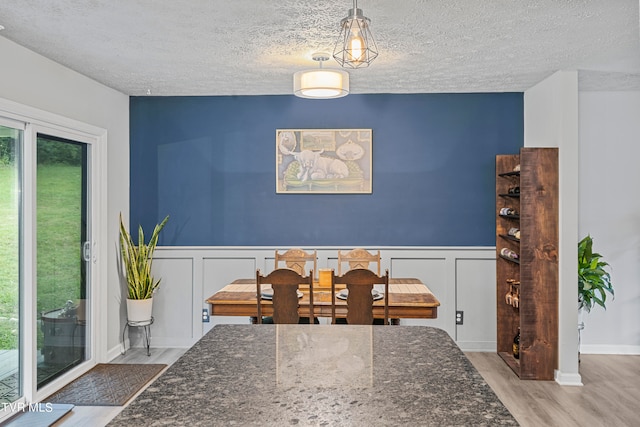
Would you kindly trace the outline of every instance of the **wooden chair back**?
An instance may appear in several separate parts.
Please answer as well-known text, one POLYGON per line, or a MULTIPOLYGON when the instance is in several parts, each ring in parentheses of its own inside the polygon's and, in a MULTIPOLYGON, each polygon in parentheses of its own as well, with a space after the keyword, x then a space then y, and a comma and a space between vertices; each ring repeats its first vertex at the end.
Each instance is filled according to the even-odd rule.
POLYGON ((313 318, 314 309, 313 296, 313 270, 310 271, 309 276, 305 277, 291 269, 282 268, 284 269, 277 269, 265 276, 261 275, 260 270, 257 270, 256 275, 257 321, 258 324, 262 323, 262 308, 263 304, 262 293, 262 284, 269 284, 273 290, 273 294, 271 302, 273 309, 273 324, 297 324, 300 318, 298 310, 299 306, 299 299, 297 293, 300 284, 308 284, 309 288, 309 302, 310 318, 313 318))
POLYGON ((332 323, 336 323, 335 309, 336 299, 335 283, 345 284, 348 291, 347 300, 347 324, 353 324, 368 325, 373 324, 373 304, 374 300, 372 294, 373 286, 379 284, 384 284, 384 293, 383 297, 384 305, 384 324, 388 325, 388 308, 389 274, 387 269, 384 276, 379 276, 370 270, 359 268, 348 271, 344 275, 333 277, 332 282, 332 323))
POLYGON ((277 249, 275 252, 275 263, 274 268, 276 269, 281 268, 281 263, 284 262, 285 267, 296 271, 298 274, 303 275, 307 268, 307 262, 311 262, 313 271, 317 276, 317 251, 307 252, 300 248, 292 248, 280 254, 277 249))
POLYGON ((378 269, 374 270, 378 276, 380 276, 381 268, 381 260, 379 249, 375 255, 362 248, 357 248, 349 251, 338 250, 338 275, 342 275, 342 267, 343 263, 348 263, 348 267, 347 271, 355 269, 370 269, 370 263, 376 263, 378 269))

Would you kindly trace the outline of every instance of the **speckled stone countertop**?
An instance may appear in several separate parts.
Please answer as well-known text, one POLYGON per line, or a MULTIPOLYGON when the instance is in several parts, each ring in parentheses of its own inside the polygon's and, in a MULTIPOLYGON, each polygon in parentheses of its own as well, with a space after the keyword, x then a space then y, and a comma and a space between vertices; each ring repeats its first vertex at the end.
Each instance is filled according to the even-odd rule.
POLYGON ((331 426, 448 426, 519 425, 449 336, 441 329, 419 326, 284 325, 218 325, 200 340, 114 419, 109 426, 278 426, 296 425, 331 426))

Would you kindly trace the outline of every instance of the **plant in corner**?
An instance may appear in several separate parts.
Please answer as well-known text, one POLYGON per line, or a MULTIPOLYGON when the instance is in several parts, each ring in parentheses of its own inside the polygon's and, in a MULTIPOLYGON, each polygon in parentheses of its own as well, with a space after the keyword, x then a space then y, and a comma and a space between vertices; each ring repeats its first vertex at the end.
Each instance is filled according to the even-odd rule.
POLYGON ((593 241, 592 236, 588 235, 578 243, 578 295, 579 309, 585 309, 588 313, 595 303, 606 309, 607 291, 614 297, 614 290, 612 286, 610 275, 604 268, 610 265, 601 259, 602 255, 593 251, 593 241))
POLYGON ((120 215, 120 248, 124 273, 126 277, 128 293, 127 303, 128 321, 142 322, 151 320, 151 314, 153 294, 160 284, 160 280, 153 277, 151 270, 154 253, 160 233, 170 216, 165 217, 162 222, 156 225, 148 243, 146 243, 143 229, 140 224, 138 231, 138 245, 134 244, 132 237, 124 225, 121 213, 120 215), (142 305, 143 312, 138 314, 135 310, 137 305, 142 305))

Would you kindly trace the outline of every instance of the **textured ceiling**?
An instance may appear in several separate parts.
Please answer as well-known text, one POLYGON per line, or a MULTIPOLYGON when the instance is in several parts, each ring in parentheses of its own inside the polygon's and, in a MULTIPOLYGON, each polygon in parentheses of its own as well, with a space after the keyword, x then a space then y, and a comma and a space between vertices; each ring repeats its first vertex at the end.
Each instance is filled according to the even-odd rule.
MULTIPOLYGON (((292 94, 292 73, 317 66, 310 55, 317 50, 332 51, 339 31, 339 23, 352 5, 351 0, 90 0, 0 0, 0 35, 128 95, 227 95, 292 94)), ((372 30, 380 54, 368 69, 351 70, 351 93, 399 93, 524 91, 558 70, 579 70, 581 90, 640 90, 639 0, 361 0, 358 5, 372 22, 372 30)), ((338 64, 332 60, 324 66, 337 68, 338 64)))

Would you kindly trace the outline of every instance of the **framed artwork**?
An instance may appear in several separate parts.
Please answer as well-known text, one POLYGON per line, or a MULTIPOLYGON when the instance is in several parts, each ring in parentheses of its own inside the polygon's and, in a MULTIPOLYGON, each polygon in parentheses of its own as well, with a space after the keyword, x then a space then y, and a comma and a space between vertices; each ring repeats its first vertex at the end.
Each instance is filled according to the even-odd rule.
POLYGON ((372 193, 372 129, 276 129, 276 193, 368 194, 372 193))

